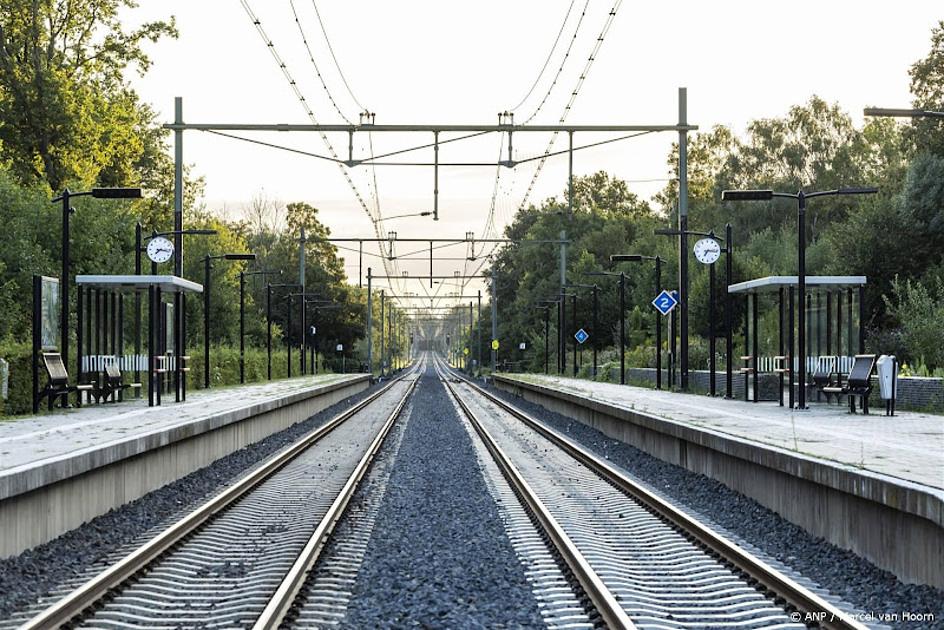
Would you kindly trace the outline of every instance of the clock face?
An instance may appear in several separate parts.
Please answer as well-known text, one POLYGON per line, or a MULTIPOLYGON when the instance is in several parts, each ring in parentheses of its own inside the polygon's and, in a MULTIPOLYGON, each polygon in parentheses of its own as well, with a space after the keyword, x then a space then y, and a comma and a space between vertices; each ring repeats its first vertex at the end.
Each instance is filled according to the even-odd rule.
POLYGON ((147 254, 150 260, 155 263, 162 263, 166 262, 172 257, 174 250, 174 246, 172 242, 166 238, 162 237, 156 237, 149 242, 147 246, 147 254))
POLYGON ((703 238, 695 243, 694 248, 694 253, 697 260, 705 264, 712 264, 716 262, 720 256, 721 250, 720 246, 717 241, 711 238, 703 238))

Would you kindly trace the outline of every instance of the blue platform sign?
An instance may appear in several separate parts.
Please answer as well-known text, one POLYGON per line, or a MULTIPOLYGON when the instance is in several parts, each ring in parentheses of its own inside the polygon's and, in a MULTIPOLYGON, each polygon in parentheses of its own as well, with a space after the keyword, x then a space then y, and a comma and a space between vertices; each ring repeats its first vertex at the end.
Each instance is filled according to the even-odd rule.
POLYGON ((663 290, 652 302, 655 308, 664 316, 670 313, 678 303, 678 299, 673 294, 667 290, 663 290))
POLYGON ((578 343, 582 344, 588 339, 590 335, 582 328, 576 332, 574 336, 578 343))

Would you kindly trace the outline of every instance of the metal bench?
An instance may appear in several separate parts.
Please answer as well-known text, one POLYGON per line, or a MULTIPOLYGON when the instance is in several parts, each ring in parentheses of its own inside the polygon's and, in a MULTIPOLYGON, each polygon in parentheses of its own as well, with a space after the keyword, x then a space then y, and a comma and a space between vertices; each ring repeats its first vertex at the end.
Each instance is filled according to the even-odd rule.
POLYGON ((823 392, 828 394, 847 395, 850 409, 850 413, 855 413, 855 397, 859 397, 862 411, 866 416, 869 412, 868 399, 872 388, 871 377, 875 369, 876 361, 876 354, 864 354, 854 356, 854 362, 845 383, 841 385, 832 385, 822 388, 823 392))
POLYGON ((826 391, 827 388, 834 388, 842 386, 839 371, 839 357, 834 356, 822 356, 818 357, 809 384, 819 392, 825 393, 827 398, 827 403, 829 403, 832 392, 826 391))
POLYGON ((34 409, 44 397, 48 399, 49 410, 53 409, 55 398, 74 392, 92 391, 95 384, 75 385, 70 385, 68 372, 59 352, 43 352, 42 357, 43 366, 47 374, 47 385, 35 394, 34 409))
POLYGON ((104 368, 102 382, 101 386, 94 389, 93 394, 97 403, 112 396, 117 393, 127 389, 141 389, 141 383, 125 383, 116 358, 112 357, 104 362, 104 368))

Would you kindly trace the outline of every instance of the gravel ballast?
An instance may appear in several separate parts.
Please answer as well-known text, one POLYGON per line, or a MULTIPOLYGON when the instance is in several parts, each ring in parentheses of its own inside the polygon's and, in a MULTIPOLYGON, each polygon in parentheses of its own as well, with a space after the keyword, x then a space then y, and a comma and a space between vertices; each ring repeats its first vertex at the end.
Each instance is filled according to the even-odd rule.
POLYGON ((216 494, 242 474, 310 430, 323 424, 339 412, 373 393, 380 385, 374 385, 369 389, 341 401, 306 420, 244 448, 124 506, 113 510, 55 539, 16 556, 0 560, 0 620, 7 620, 35 604, 41 598, 64 587, 77 585, 77 580, 89 577, 109 560, 113 560, 158 532, 164 527, 216 494))
POLYGON ((507 537, 497 509, 485 483, 472 443, 453 407, 445 389, 430 366, 419 383, 393 471, 353 590, 352 601, 343 625, 351 628, 436 627, 466 628, 540 627, 544 626, 522 566, 507 537))
POLYGON ((719 482, 658 459, 623 442, 610 438, 593 428, 489 385, 489 390, 624 469, 629 474, 708 522, 717 524, 798 573, 809 578, 867 614, 874 615, 873 619, 862 619, 866 623, 883 623, 893 627, 920 630, 944 628, 944 593, 929 586, 904 584, 893 575, 851 552, 812 535, 751 499, 728 488, 719 482), (926 615, 915 621, 906 621, 909 614, 926 615), (897 622, 894 617, 882 619, 880 615, 897 615, 897 622))

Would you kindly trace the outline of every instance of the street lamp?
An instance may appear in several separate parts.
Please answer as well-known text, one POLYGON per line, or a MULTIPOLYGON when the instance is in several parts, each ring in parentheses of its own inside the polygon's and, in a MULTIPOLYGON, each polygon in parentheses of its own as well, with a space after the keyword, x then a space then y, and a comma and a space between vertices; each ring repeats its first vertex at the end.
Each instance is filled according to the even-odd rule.
MULTIPOLYGON (((662 260, 660 256, 650 256, 634 254, 628 254, 624 255, 611 255, 610 260, 614 262, 630 262, 655 261, 655 292, 661 291, 661 270, 662 260)), ((656 319, 655 331, 656 359, 656 388, 661 390, 662 386, 662 360, 661 342, 662 338, 662 315, 657 311, 655 315, 656 319)))
POLYGON ((621 271, 619 273, 611 272, 601 271, 599 272, 587 272, 581 275, 588 276, 615 276, 619 277, 619 299, 620 321, 620 336, 619 340, 620 352, 620 383, 625 385, 625 283, 626 277, 625 273, 621 271))
POLYGON ((944 111, 937 111, 914 109, 903 109, 866 107, 863 112, 865 116, 884 117, 900 117, 921 118, 925 117, 930 118, 944 118, 944 111))
POLYGON ((798 245, 798 305, 797 310, 799 363, 798 368, 798 409, 806 409, 806 283, 806 253, 805 216, 807 199, 818 197, 869 194, 878 193, 878 188, 866 187, 864 188, 845 188, 807 193, 801 190, 796 193, 775 192, 771 190, 727 190, 722 192, 721 201, 747 201, 770 200, 776 197, 796 199, 798 209, 797 215, 798 221, 797 233, 798 245))
POLYGON ((204 257, 204 263, 205 271, 203 292, 204 296, 204 388, 210 388, 210 332, 209 328, 211 265, 211 261, 220 259, 227 260, 250 261, 256 259, 256 255, 251 253, 227 253, 218 255, 208 255, 204 257))
MULTIPOLYGON (((272 381, 272 331, 271 296, 273 288, 303 288, 301 284, 289 283, 290 284, 281 283, 275 284, 267 283, 266 288, 266 308, 267 330, 267 379, 272 381)), ((289 362, 288 373, 290 376, 291 350, 290 340, 291 326, 291 304, 288 311, 289 318, 288 326, 285 332, 288 343, 288 352, 289 362)))
MULTIPOLYGON (((596 378, 597 372, 597 344, 595 338, 598 333, 598 329, 597 325, 598 319, 598 287, 595 283, 594 285, 567 283, 566 287, 590 289, 592 290, 593 307, 592 326, 593 337, 591 339, 593 358, 592 376, 596 378)), ((576 296, 574 302, 574 324, 576 328, 576 296)), ((576 343, 575 345, 574 372, 575 377, 577 372, 576 365, 576 343)), ((575 342, 577 341, 575 336, 575 342)))
MULTIPOLYGON (((89 191, 73 192, 66 188, 59 196, 54 197, 50 202, 55 203, 62 201, 62 241, 61 245, 62 257, 62 276, 60 284, 60 352, 64 366, 68 365, 69 343, 69 277, 71 265, 70 240, 70 217, 74 210, 69 203, 73 197, 90 196, 100 199, 137 199, 142 197, 141 188, 93 188, 89 191)), ((68 395, 64 395, 62 405, 66 407, 68 395)))
POLYGON ((256 275, 260 275, 264 278, 270 275, 281 275, 282 271, 261 270, 246 272, 241 269, 239 284, 240 305, 239 326, 240 350, 240 382, 242 385, 245 381, 244 340, 244 320, 245 308, 244 303, 245 293, 244 284, 245 276, 256 275))

